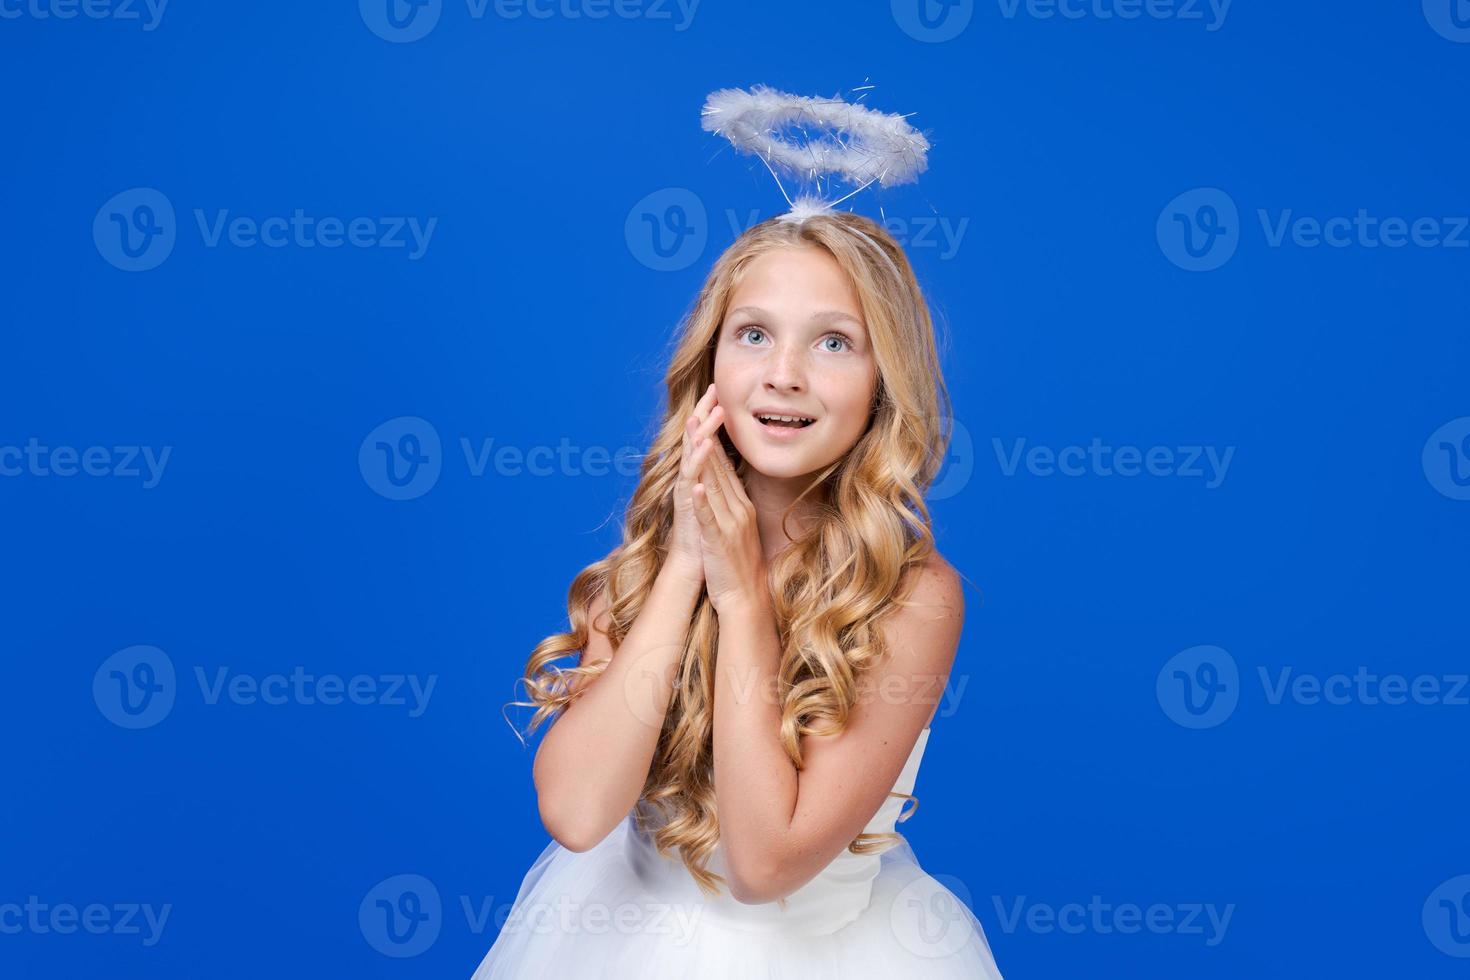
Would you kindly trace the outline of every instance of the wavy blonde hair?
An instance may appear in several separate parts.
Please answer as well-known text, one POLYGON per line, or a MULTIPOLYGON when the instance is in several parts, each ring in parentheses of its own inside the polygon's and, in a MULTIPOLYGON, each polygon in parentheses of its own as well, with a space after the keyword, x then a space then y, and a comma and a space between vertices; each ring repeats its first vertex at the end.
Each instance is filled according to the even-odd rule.
MULTIPOLYGON (((568 594, 569 631, 547 636, 530 654, 523 679, 535 710, 525 734, 563 710, 608 663, 607 659, 563 669, 552 662, 587 647, 590 607, 599 595, 605 600, 611 646, 618 648, 636 620, 666 556, 685 422, 712 380, 715 346, 728 303, 751 260, 775 249, 804 246, 822 248, 840 265, 857 290, 876 361, 878 378, 869 426, 848 453, 816 474, 792 506, 809 498, 816 517, 769 565, 769 584, 782 651, 778 675, 782 717, 779 736, 795 768, 802 769, 801 736, 841 733, 859 696, 859 677, 887 652, 878 623, 906 599, 914 577, 906 574, 934 553, 933 536, 923 494, 938 473, 948 448, 950 407, 928 309, 906 255, 881 225, 854 213, 828 212, 799 221, 771 218, 745 231, 717 260, 678 333, 666 376, 667 409, 628 505, 620 546, 576 575, 568 594)), ((720 834, 712 772, 714 669, 719 623, 705 593, 691 616, 668 713, 635 815, 645 830, 644 803, 658 809, 664 819, 649 832, 661 855, 676 850, 703 891, 716 894, 721 877, 705 867, 720 834)), ((864 834, 847 847, 852 853, 875 853, 898 842, 899 834, 864 834)), ((746 465, 722 428, 720 435, 743 477, 746 465)))

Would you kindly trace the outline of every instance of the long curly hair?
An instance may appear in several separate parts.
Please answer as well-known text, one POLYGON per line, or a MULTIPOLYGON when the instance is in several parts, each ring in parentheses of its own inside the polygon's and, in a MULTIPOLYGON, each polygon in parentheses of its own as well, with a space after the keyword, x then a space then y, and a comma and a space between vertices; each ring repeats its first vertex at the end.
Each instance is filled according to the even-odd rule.
MULTIPOLYGON (((598 595, 605 601, 611 646, 618 648, 642 609, 667 553, 685 421, 713 379, 714 348, 730 299, 750 261, 775 249, 802 246, 824 248, 855 285, 875 355, 878 379, 869 425, 851 450, 816 474, 792 507, 807 499, 815 517, 769 564, 769 583, 781 648, 778 684, 781 707, 780 739, 795 768, 802 769, 802 735, 833 735, 843 731, 860 693, 858 678, 887 652, 878 624, 907 598, 914 576, 906 575, 935 551, 930 518, 923 496, 942 465, 948 447, 950 407, 927 305, 905 254, 884 228, 862 215, 833 211, 797 220, 772 218, 747 229, 716 261, 676 338, 666 376, 667 408, 626 511, 621 545, 575 575, 567 602, 570 629, 541 640, 529 657, 522 680, 535 708, 526 735, 563 710, 610 661, 604 659, 564 669, 553 662, 586 649, 590 607, 598 595)), ((712 759, 714 672, 719 622, 706 594, 701 595, 686 633, 674 691, 635 816, 662 855, 676 851, 704 892, 714 894, 723 878, 705 867, 719 836, 712 759), (664 819, 645 822, 645 804, 664 819)), ((847 848, 855 854, 876 853, 897 842, 898 834, 860 834, 847 848)), ((722 428, 720 438, 743 478, 747 466, 722 428)))

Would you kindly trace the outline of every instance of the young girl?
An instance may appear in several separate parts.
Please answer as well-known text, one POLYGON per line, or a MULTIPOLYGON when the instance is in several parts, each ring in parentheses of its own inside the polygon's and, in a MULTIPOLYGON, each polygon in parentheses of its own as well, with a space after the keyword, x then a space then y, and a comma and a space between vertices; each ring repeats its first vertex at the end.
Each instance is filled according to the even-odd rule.
POLYGON ((541 820, 554 839, 527 873, 504 928, 473 978, 802 978, 1000 978, 979 922, 957 896, 923 871, 895 825, 911 792, 962 629, 963 607, 959 576, 936 552, 923 497, 947 448, 947 399, 925 302, 903 251, 879 225, 859 215, 829 210, 771 218, 745 232, 718 260, 685 322, 666 377, 669 408, 628 509, 622 545, 575 577, 568 596, 571 631, 544 639, 529 658, 525 681, 536 710, 528 730, 555 716, 535 755, 534 777, 541 820), (579 666, 561 670, 551 662, 578 650, 579 666))

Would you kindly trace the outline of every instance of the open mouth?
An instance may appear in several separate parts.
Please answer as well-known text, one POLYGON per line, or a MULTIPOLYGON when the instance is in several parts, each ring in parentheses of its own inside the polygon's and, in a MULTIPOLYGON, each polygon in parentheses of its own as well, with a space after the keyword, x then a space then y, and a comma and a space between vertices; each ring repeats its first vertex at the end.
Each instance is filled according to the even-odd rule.
POLYGON ((755 417, 765 426, 797 429, 806 427, 814 423, 815 419, 797 416, 771 415, 760 414, 755 417))

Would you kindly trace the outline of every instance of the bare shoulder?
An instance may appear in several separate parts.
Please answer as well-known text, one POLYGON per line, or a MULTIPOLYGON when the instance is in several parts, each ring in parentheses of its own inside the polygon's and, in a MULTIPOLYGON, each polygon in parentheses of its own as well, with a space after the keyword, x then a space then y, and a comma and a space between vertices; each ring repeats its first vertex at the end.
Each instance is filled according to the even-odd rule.
POLYGON ((907 574, 912 577, 905 600, 888 619, 883 632, 891 657, 886 674, 900 678, 898 682, 886 678, 881 683, 901 683, 913 686, 917 700, 927 705, 925 726, 932 724, 939 708, 939 692, 946 688, 957 658, 964 619, 963 576, 936 550, 922 562, 910 568, 907 574))
POLYGON ((903 597, 882 620, 880 628, 889 655, 871 679, 873 683, 897 683, 891 677, 946 677, 954 662, 964 621, 963 576, 936 552, 907 570, 901 593, 903 597))
POLYGON ((964 612, 963 580, 960 574, 938 551, 934 551, 923 562, 912 567, 906 573, 910 580, 903 613, 911 613, 923 619, 956 620, 963 622, 964 612))

